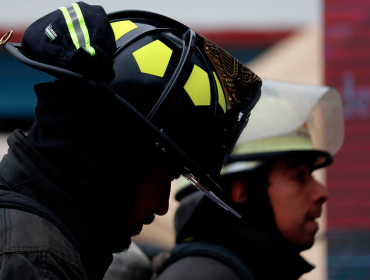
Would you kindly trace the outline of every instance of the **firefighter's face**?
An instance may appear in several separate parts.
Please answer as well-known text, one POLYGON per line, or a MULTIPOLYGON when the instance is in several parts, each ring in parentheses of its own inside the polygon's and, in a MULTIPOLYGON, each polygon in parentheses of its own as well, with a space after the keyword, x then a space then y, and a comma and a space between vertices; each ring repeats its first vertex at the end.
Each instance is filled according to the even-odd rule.
POLYGON ((275 220, 277 227, 286 241, 300 251, 310 248, 314 242, 314 237, 318 229, 318 224, 316 220, 321 216, 323 204, 327 201, 329 194, 328 190, 311 176, 310 166, 307 164, 301 164, 293 163, 292 159, 281 159, 274 164, 269 175, 269 186, 267 190, 274 214, 275 220))
POLYGON ((125 227, 130 231, 132 237, 140 233, 144 224, 149 224, 154 221, 155 215, 164 215, 167 213, 169 205, 169 199, 171 187, 171 182, 179 176, 179 174, 175 174, 170 168, 164 167, 160 167, 147 176, 144 180, 139 183, 135 203, 125 227))

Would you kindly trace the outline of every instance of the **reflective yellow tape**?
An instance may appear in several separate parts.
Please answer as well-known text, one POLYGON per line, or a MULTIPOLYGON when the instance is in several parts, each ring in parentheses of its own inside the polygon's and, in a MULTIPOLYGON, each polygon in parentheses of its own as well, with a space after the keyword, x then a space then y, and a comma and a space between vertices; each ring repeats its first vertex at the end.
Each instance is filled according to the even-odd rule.
POLYGON ((72 20, 68 11, 66 7, 62 7, 60 8, 59 8, 62 12, 64 16, 69 32, 73 42, 76 48, 77 49, 81 48, 80 47, 76 32, 74 28, 72 20))
POLYGON ((184 87, 185 90, 188 94, 192 100, 195 106, 205 106, 203 105, 209 106, 211 103, 211 94, 209 78, 207 72, 198 66, 194 65, 192 72, 189 78, 184 87))
POLYGON ((129 20, 124 20, 126 21, 120 21, 111 23, 111 26, 113 30, 115 37, 115 41, 116 41, 129 32, 139 27, 133 23, 133 22, 129 20))
POLYGON ((142 73, 150 74, 156 76, 163 77, 167 68, 169 62, 173 51, 166 45, 159 40, 157 40, 148 44, 134 52, 133 55, 142 73))
POLYGON ((85 48, 87 49, 91 56, 94 56, 95 54, 95 49, 90 46, 90 39, 88 29, 85 22, 82 12, 78 4, 77 3, 73 3, 72 5, 74 9, 77 16, 78 21, 85 41, 85 48))
POLYGON ((90 46, 90 42, 89 33, 82 13, 80 8, 77 3, 73 3, 73 4, 66 7, 59 8, 62 12, 65 19, 71 37, 76 49, 82 48, 88 52, 91 56, 95 56, 95 49, 90 46))

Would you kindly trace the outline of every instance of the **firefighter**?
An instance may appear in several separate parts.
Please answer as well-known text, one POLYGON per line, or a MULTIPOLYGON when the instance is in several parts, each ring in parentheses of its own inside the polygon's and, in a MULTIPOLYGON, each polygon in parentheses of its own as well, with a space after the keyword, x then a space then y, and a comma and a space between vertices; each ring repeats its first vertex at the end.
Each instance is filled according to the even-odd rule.
POLYGON ((8 139, 9 149, 0 164, 0 205, 2 222, 0 233, 2 241, 0 279, 102 279, 112 259, 112 253, 128 249, 131 236, 139 234, 144 224, 150 224, 156 215, 163 215, 167 212, 171 181, 181 174, 187 177, 216 202, 230 211, 235 211, 218 198, 221 189, 215 182, 224 163, 230 154, 260 95, 261 79, 226 52, 185 25, 164 16, 144 11, 121 11, 107 15, 101 6, 77 2, 54 11, 31 24, 24 33, 21 44, 10 44, 11 30, 0 39, 0 44, 19 61, 37 70, 43 71, 55 77, 55 82, 38 84, 34 87, 37 98, 35 121, 27 134, 17 129, 8 139))
POLYGON ((311 173, 332 163, 332 157, 339 149, 343 140, 343 111, 339 93, 333 88, 312 86, 275 81, 264 80, 261 99, 254 110, 249 124, 241 136, 228 163, 223 169, 219 183, 225 190, 223 199, 241 215, 241 219, 236 218, 210 204, 200 192, 193 192, 190 186, 182 184, 176 196, 180 203, 175 217, 176 239, 177 245, 168 255, 161 255, 163 264, 157 267, 157 280, 178 279, 176 280, 219 279, 280 279, 288 280, 297 279, 314 268, 300 256, 300 252, 313 246, 318 227, 317 219, 322 215, 323 206, 329 197, 329 191, 311 173))

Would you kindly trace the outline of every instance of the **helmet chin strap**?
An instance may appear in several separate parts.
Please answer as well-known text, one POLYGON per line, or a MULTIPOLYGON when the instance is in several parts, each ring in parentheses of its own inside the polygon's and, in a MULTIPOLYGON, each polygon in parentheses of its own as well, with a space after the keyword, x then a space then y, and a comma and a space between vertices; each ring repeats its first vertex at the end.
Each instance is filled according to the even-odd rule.
MULTIPOLYGON (((239 214, 230 207, 214 194, 214 193, 203 186, 196 181, 195 178, 188 174, 184 173, 181 175, 185 178, 193 185, 202 192, 213 201, 226 210, 229 211, 236 216, 236 217, 241 218, 241 215, 239 214)), ((214 181, 213 183, 217 185, 214 181)), ((210 178, 209 176, 210 180, 213 180, 210 178)))

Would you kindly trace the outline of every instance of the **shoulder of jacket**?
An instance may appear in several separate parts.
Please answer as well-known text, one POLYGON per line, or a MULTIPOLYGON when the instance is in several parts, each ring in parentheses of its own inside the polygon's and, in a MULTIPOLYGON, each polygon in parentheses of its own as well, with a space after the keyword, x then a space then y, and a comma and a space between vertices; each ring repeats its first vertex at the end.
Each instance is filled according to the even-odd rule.
POLYGON ((236 279, 251 280, 255 280, 255 277, 249 268, 235 253, 224 247, 215 243, 194 241, 190 242, 185 242, 176 245, 167 256, 158 270, 158 274, 160 274, 175 263, 182 263, 187 262, 191 258, 199 257, 199 260, 202 260, 202 264, 203 268, 207 266, 211 267, 210 272, 215 275, 229 271, 238 276, 236 279), (214 263, 218 263, 224 268, 217 273, 213 268, 217 265, 214 263))
POLYGON ((204 256, 188 256, 183 258, 179 259, 171 264, 162 271, 156 280, 168 280, 172 279, 183 280, 204 280, 210 279, 215 280, 221 280, 225 279, 232 280, 239 280, 241 279, 236 272, 227 265, 222 262, 212 258, 204 256))
POLYGON ((46 252, 56 256, 66 261, 75 266, 81 267, 81 262, 79 253, 73 245, 63 234, 57 227, 47 220, 37 215, 16 209, 0 208, 0 236, 0 240, 2 240, 2 244, 0 244, 0 253, 17 253, 22 252, 26 253, 37 252, 46 252))

